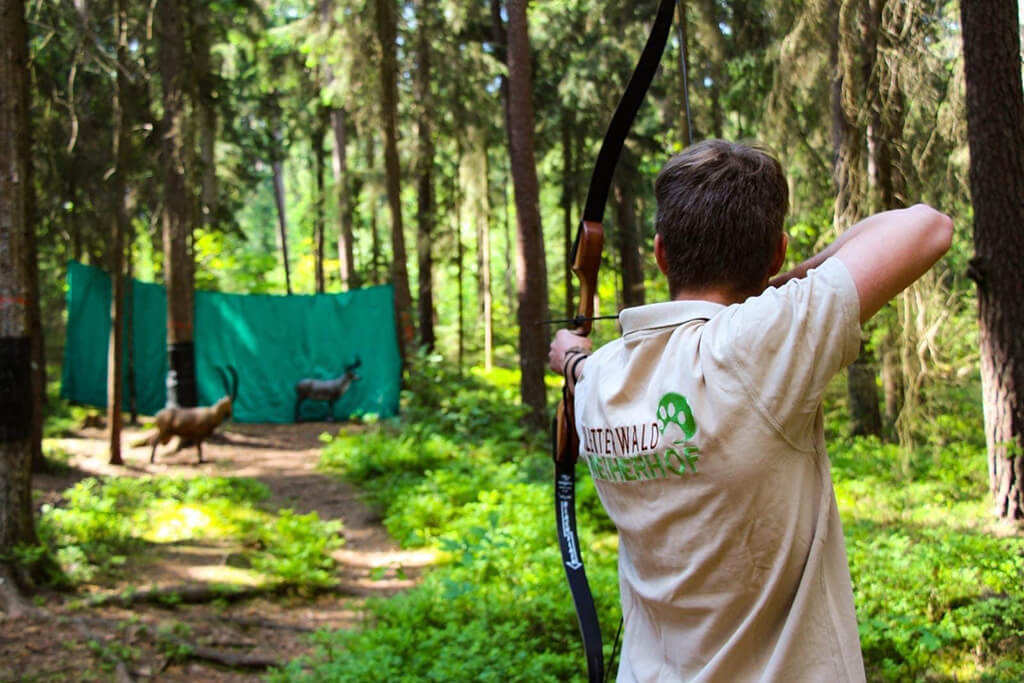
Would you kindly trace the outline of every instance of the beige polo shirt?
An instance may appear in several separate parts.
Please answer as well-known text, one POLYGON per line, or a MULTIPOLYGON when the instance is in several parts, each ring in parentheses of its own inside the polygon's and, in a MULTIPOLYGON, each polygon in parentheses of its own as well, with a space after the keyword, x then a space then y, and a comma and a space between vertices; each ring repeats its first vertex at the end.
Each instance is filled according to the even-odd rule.
POLYGON ((855 359, 859 348, 859 302, 854 283, 844 264, 833 257, 805 277, 728 308, 707 301, 676 301, 626 309, 620 316, 624 336, 596 351, 586 362, 575 401, 582 462, 588 466, 603 504, 619 530, 619 576, 625 630, 618 681, 864 681, 864 673, 845 547, 824 443, 821 398, 830 378, 855 359))

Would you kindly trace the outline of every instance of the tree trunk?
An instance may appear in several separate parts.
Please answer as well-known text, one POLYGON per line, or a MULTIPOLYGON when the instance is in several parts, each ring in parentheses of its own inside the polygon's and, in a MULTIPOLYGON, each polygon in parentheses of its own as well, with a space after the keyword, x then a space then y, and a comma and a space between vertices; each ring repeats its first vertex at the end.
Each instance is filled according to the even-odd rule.
POLYGON ((991 490, 997 516, 1018 521, 1024 517, 1024 337, 1024 288, 1020 275, 1020 265, 1024 260, 1024 159, 1019 152, 1024 148, 1024 94, 1021 80, 1018 6, 1016 0, 975 0, 961 3, 970 159, 970 181, 974 212, 974 255, 968 270, 978 289, 982 383, 991 490))
POLYGON ((616 240, 620 256, 623 299, 624 307, 640 306, 645 303, 644 278, 640 254, 640 242, 636 217, 636 196, 634 190, 637 172, 635 161, 629 151, 624 149, 618 171, 615 177, 614 193, 616 217, 616 240))
POLYGON ((209 26, 210 11, 202 0, 192 0, 193 4, 190 11, 191 25, 190 40, 196 85, 197 110, 196 114, 199 132, 199 167, 200 183, 199 202, 200 222, 205 227, 209 227, 215 223, 217 216, 217 187, 215 150, 217 118, 214 77, 210 64, 211 46, 209 26))
POLYGON ((469 138, 471 150, 467 156, 465 173, 462 184, 466 189, 470 213, 474 224, 477 249, 476 261, 477 277, 477 290, 481 323, 483 327, 483 361, 485 369, 490 370, 493 365, 492 285, 490 243, 490 190, 486 132, 483 128, 475 127, 470 130, 469 138))
MULTIPOLYGON (((107 404, 107 423, 110 465, 122 465, 121 440, 123 417, 122 405, 123 387, 122 377, 124 305, 124 236, 126 232, 125 195, 125 178, 128 156, 128 138, 124 104, 127 94, 127 83, 123 71, 118 69, 115 79, 115 93, 113 99, 113 150, 114 169, 110 176, 111 212, 111 242, 109 246, 109 271, 112 285, 111 308, 111 325, 108 349, 107 404)), ((119 62, 127 63, 127 13, 124 0, 117 0, 115 13, 115 42, 119 62)))
POLYGON ((126 349, 126 380, 128 399, 129 423, 133 425, 138 425, 138 406, 136 384, 134 341, 135 337, 134 326, 135 319, 134 312, 134 248, 135 232, 130 220, 128 226, 126 256, 124 304, 125 322, 123 343, 126 349))
POLYGON ((564 107, 561 113, 561 129, 562 159, 563 163, 561 205, 563 216, 563 236, 564 258, 563 266, 565 303, 565 319, 572 319, 576 312, 574 302, 574 285, 571 254, 578 218, 575 207, 576 183, 576 170, 574 164, 573 130, 575 126, 572 108, 564 107))
MULTIPOLYGON (((42 319, 36 227, 37 223, 37 205, 34 187, 34 166, 32 162, 33 137, 30 112, 27 107, 24 114, 27 119, 24 126, 25 134, 20 138, 23 146, 22 155, 26 162, 25 188, 26 218, 25 227, 28 275, 27 279, 28 293, 28 335, 32 341, 32 395, 30 444, 32 453, 32 471, 37 473, 49 467, 42 450, 42 440, 44 417, 44 407, 47 401, 47 374, 44 333, 42 319)), ((31 106, 31 85, 32 72, 29 68, 23 81, 23 102, 31 106)))
POLYGON ((314 232, 313 236, 314 254, 315 288, 316 293, 324 293, 326 289, 324 262, 325 250, 325 161, 324 142, 327 132, 329 120, 329 112, 325 107, 317 106, 316 119, 311 137, 314 166, 315 191, 314 212, 314 232))
POLYGON ((169 356, 169 369, 167 383, 167 405, 197 406, 198 399, 196 383, 193 318, 194 314, 194 267, 190 245, 193 209, 192 194, 185 174, 187 159, 185 144, 186 113, 184 20, 180 0, 164 0, 158 4, 158 41, 164 112, 163 126, 164 204, 163 224, 164 264, 167 293, 167 337, 169 356))
MULTIPOLYGON (((339 223, 337 246, 340 286, 342 291, 348 291, 357 287, 353 250, 353 195, 358 193, 352 191, 354 183, 349 174, 347 149, 349 140, 349 124, 346 111, 333 102, 328 109, 328 115, 333 135, 332 164, 336 187, 339 223)), ((328 35, 335 36, 338 30, 334 0, 321 0, 319 8, 321 21, 327 28, 328 35)), ((336 89, 336 79, 333 67, 325 60, 324 68, 328 87, 332 90, 336 89)))
POLYGON ((431 51, 430 40, 432 23, 429 13, 433 0, 418 0, 416 5, 417 27, 415 90, 418 109, 417 164, 418 187, 417 192, 417 207, 418 301, 419 343, 424 349, 433 350, 435 344, 432 245, 435 227, 435 203, 433 182, 434 148, 432 119, 434 115, 430 88, 431 72, 431 51))
POLYGON ((380 73, 381 83, 381 109, 385 139, 385 165, 388 202, 391 220, 392 256, 392 281, 394 288, 396 325, 398 330, 399 350, 404 363, 414 339, 411 295, 407 270, 405 242, 401 206, 401 182, 398 152, 397 109, 398 105, 397 84, 397 10, 394 0, 376 0, 378 35, 381 51, 380 73))
POLYGON ((689 59, 688 38, 689 30, 687 12, 687 0, 680 0, 677 4, 677 27, 680 46, 679 54, 680 76, 678 111, 679 140, 681 145, 685 147, 692 143, 693 138, 692 125, 692 117, 689 104, 689 59))
POLYGON ((465 246, 463 241, 462 218, 463 214, 462 207, 463 198, 459 188, 459 169, 462 163, 463 147, 461 135, 456 134, 456 148, 455 171, 452 175, 450 189, 454 222, 453 229, 453 237, 456 244, 457 305, 458 339, 458 349, 457 364, 460 375, 464 366, 466 329, 465 322, 465 293, 464 289, 465 263, 465 246))
POLYGON ((521 380, 521 400, 529 409, 526 419, 527 425, 539 429, 546 428, 548 420, 544 378, 548 345, 548 336, 537 332, 537 324, 547 317, 547 281, 534 147, 531 61, 528 31, 526 0, 508 0, 508 139, 516 208, 517 230, 516 269, 521 380))
POLYGON ((376 148, 374 136, 370 134, 366 136, 366 157, 365 164, 371 179, 366 184, 369 188, 369 217, 371 237, 371 283, 378 286, 381 282, 380 267, 382 259, 382 247, 378 229, 379 201, 379 186, 374 177, 376 158, 376 148))
POLYGON ((331 120, 334 137, 333 168, 337 190, 340 222, 338 242, 339 272, 342 289, 347 291, 358 286, 355 273, 353 242, 353 209, 352 194, 349 190, 350 186, 347 151, 348 131, 345 111, 334 107, 331 111, 331 120))
POLYGON ((290 266, 288 250, 287 220, 286 211, 286 201, 284 183, 282 162, 275 159, 272 163, 273 186, 278 220, 278 240, 282 255, 282 260, 286 284, 286 293, 290 296, 293 292, 290 280, 290 266))
MULTIPOLYGON (((16 545, 37 543, 34 526, 31 490, 31 472, 33 443, 32 344, 29 327, 30 261, 28 233, 35 227, 28 225, 29 167, 28 147, 25 143, 30 135, 27 95, 28 63, 27 28, 22 0, 0 0, 0 549, 10 549, 16 545)), ((0 603, 9 607, 11 614, 20 611, 22 603, 11 587, 2 582, 0 586, 0 603)), ((8 558, 0 558, 0 579, 9 576, 8 558)))

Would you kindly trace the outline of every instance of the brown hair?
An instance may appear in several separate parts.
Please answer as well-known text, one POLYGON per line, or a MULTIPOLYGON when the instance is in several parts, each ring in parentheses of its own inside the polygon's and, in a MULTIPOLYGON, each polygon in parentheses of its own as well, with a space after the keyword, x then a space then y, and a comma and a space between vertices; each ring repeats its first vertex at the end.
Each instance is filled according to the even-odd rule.
POLYGON ((668 263, 668 283, 673 296, 681 290, 728 286, 735 294, 755 294, 766 276, 783 230, 784 219, 788 209, 788 187, 780 163, 764 148, 719 140, 706 140, 688 148, 668 161, 656 179, 655 194, 657 205, 656 230, 664 245, 668 263))

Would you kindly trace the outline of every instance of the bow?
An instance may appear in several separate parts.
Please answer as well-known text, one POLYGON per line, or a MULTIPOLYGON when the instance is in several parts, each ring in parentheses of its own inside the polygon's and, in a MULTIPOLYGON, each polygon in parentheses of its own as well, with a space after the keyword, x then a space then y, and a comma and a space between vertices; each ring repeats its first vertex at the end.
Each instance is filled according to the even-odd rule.
MULTIPOLYGON (((574 334, 588 336, 592 326, 594 297, 603 244, 603 214, 614 171, 626 137, 658 67, 671 26, 675 0, 660 0, 656 18, 638 63, 614 113, 603 141, 592 173, 583 215, 570 256, 573 271, 579 283, 577 315, 571 322, 575 325, 574 334)), ((575 503, 575 467, 579 450, 572 396, 566 383, 553 422, 553 458, 555 462, 555 505, 556 523, 564 567, 576 609, 591 683, 598 683, 605 678, 600 628, 593 599, 584 569, 576 526, 575 503)))

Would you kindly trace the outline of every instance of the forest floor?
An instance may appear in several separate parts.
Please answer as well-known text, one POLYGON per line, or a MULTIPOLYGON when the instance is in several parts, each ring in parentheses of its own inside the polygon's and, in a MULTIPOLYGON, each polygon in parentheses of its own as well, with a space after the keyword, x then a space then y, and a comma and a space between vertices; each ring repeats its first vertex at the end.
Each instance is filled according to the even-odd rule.
POLYGON ((349 629, 359 624, 361 604, 370 596, 388 596, 412 586, 432 559, 430 553, 401 551, 353 487, 316 469, 321 447, 320 433, 338 428, 337 424, 316 422, 285 425, 229 424, 204 445, 204 463, 198 464, 194 448, 172 453, 175 442, 159 448, 155 464, 149 463, 149 447, 129 447, 146 431, 125 427, 124 467, 107 465, 103 429, 83 428, 59 440, 59 446, 70 455, 68 472, 33 477, 36 504, 60 504, 62 492, 84 477, 168 475, 250 477, 265 483, 272 493, 266 509, 292 508, 298 515, 316 511, 321 520, 341 520, 345 544, 332 554, 338 563, 338 589, 305 598, 258 594, 248 599, 160 605, 135 602, 128 606, 83 606, 83 597, 122 594, 126 589, 193 592, 230 582, 231 570, 226 561, 235 549, 210 543, 156 545, 144 558, 132 558, 118 582, 82 588, 76 595, 56 592, 35 596, 36 614, 0 620, 0 681, 259 681, 269 665, 282 664, 315 648, 310 637, 316 629, 349 629))

